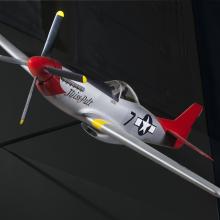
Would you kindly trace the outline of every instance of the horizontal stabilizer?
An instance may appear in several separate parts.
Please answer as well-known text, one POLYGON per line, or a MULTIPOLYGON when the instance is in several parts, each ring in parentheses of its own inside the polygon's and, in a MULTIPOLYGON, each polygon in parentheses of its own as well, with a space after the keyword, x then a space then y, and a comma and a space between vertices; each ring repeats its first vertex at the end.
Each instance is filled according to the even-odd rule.
POLYGON ((185 139, 177 133, 174 131, 168 129, 167 132, 169 133, 182 142, 187 146, 196 152, 208 159, 213 161, 213 158, 209 155, 194 145, 185 139))

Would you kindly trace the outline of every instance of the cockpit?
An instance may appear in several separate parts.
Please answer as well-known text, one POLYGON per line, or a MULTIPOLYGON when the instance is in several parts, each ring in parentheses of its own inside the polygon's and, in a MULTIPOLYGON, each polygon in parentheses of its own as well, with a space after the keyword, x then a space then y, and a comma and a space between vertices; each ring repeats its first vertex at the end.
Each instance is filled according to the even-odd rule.
POLYGON ((118 80, 113 80, 111 81, 106 81, 105 84, 109 86, 111 90, 111 95, 114 100, 119 101, 121 99, 123 99, 131 102, 138 103, 139 103, 138 97, 137 96, 133 89, 126 83, 122 81, 118 80))

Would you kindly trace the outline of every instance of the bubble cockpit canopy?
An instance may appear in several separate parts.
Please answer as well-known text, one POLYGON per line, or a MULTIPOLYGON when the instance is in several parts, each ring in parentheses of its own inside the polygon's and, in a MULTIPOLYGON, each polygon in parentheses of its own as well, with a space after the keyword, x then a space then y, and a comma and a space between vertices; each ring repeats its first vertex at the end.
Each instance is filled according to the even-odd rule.
POLYGON ((105 84, 107 84, 111 89, 111 94, 114 99, 118 101, 121 99, 123 99, 131 102, 138 103, 139 103, 138 97, 137 96, 133 89, 126 83, 123 81, 117 80, 113 80, 111 81, 106 81, 105 84))

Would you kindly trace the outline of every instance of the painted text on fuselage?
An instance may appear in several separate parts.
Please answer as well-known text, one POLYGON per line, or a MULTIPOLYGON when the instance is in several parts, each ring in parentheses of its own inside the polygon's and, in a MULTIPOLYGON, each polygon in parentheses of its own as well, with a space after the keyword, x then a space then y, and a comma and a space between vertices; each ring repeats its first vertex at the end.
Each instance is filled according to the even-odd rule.
POLYGON ((87 96, 83 94, 79 91, 73 90, 75 89, 70 89, 70 91, 69 92, 65 94, 65 96, 69 96, 68 97, 73 99, 76 100, 77 103, 82 103, 88 106, 93 103, 93 99, 92 98, 88 98, 87 96))

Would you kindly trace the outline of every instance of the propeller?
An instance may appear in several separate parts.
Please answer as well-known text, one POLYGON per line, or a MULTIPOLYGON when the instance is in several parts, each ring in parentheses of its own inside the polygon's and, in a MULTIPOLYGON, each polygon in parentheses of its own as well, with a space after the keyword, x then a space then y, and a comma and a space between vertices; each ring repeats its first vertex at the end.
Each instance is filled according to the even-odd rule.
POLYGON ((86 75, 85 77, 84 75, 77 73, 73 72, 69 70, 57 69, 58 68, 48 67, 43 68, 46 69, 48 71, 49 71, 50 74, 55 75, 56 75, 67 78, 77 81, 84 83, 88 82, 87 81, 86 75))
POLYGON ((0 55, 0 61, 1 61, 13 64, 20 65, 26 65, 27 63, 27 61, 17 59, 12 57, 0 55))
POLYGON ((34 77, 34 80, 33 81, 30 89, 29 92, 24 108, 22 114, 19 124, 22 125, 23 125, 23 124, 25 120, 28 109, 32 96, 35 86, 37 78, 38 77, 34 77))
POLYGON ((46 56, 50 51, 54 43, 56 37, 62 20, 64 16, 64 15, 63 11, 59 11, 57 12, 52 24, 48 35, 47 38, 46 42, 42 51, 41 56, 46 56))
POLYGON ((51 58, 47 57, 49 53, 50 53, 56 38, 61 22, 64 17, 64 13, 62 11, 58 11, 55 16, 47 37, 47 38, 42 51, 41 56, 35 56, 31 57, 26 60, 22 60, 12 57, 0 55, 0 61, 18 65, 23 65, 27 66, 34 77, 32 84, 30 88, 22 114, 20 121, 20 125, 24 124, 24 123, 26 116, 30 103, 34 91, 35 85, 37 80, 43 81, 47 79, 50 75, 56 75, 67 78, 84 83, 88 82, 87 81, 87 77, 82 74, 68 70, 69 69, 62 69, 62 65, 57 61, 51 58))
MULTIPOLYGON (((63 16, 64 18, 64 14, 62 11, 58 11, 56 14, 52 24, 48 35, 43 49, 41 55, 42 56, 46 56, 50 51, 52 47, 58 32, 63 16)), ((26 115, 29 107, 30 103, 34 90, 35 85, 37 80, 37 76, 35 76, 32 83, 24 108, 22 114, 20 121, 20 125, 23 125, 25 120, 26 115)))

